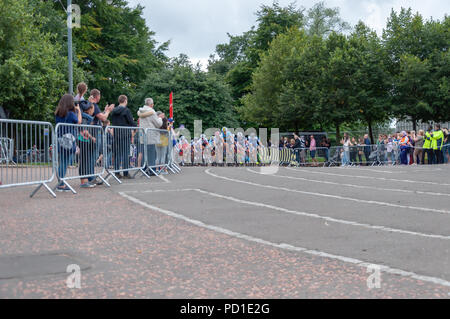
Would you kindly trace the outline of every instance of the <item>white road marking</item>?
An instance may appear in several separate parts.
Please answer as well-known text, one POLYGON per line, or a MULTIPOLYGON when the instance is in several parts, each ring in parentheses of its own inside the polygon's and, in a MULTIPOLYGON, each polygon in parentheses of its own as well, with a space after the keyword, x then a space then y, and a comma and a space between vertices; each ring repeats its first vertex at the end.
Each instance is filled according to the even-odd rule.
POLYGON ((309 217, 313 218, 322 219, 329 222, 342 224, 361 227, 370 229, 374 230, 405 234, 416 236, 438 239, 450 240, 450 236, 439 235, 422 233, 405 230, 398 229, 382 226, 366 224, 352 221, 344 220, 316 214, 297 211, 287 209, 280 207, 262 203, 255 202, 239 199, 234 197, 228 196, 206 191, 199 189, 194 190, 196 191, 211 196, 228 200, 243 204, 254 206, 261 207, 286 213, 294 215, 309 217))
POLYGON ((131 194, 132 193, 154 193, 158 192, 162 193, 167 192, 181 192, 194 191, 211 196, 233 201, 238 203, 261 207, 294 215, 309 217, 326 220, 325 224, 328 226, 327 221, 329 222, 355 226, 381 231, 391 232, 423 237, 439 239, 450 240, 450 236, 430 234, 423 233, 399 229, 376 225, 367 224, 335 218, 312 213, 291 210, 280 207, 262 203, 244 200, 233 197, 199 189, 178 189, 174 190, 156 190, 134 191, 124 191, 123 193, 131 194))
POLYGON ((445 210, 420 207, 400 205, 386 202, 375 201, 371 200, 365 200, 335 195, 304 191, 291 189, 287 188, 261 184, 230 178, 218 175, 211 172, 208 168, 205 173, 213 177, 234 182, 241 183, 249 185, 271 189, 298 193, 308 195, 323 197, 331 198, 335 199, 351 201, 361 203, 378 205, 382 206, 393 207, 412 210, 416 210, 430 212, 446 214, 450 214, 450 211, 445 210))
MULTIPOLYGON (((362 189, 369 189, 385 191, 394 192, 400 192, 407 193, 420 194, 436 196, 446 196, 450 197, 450 194, 439 193, 408 190, 396 189, 382 188, 370 186, 357 185, 353 184, 342 183, 334 182, 323 180, 316 180, 298 177, 278 175, 274 174, 272 176, 282 178, 297 180, 302 180, 312 182, 327 184, 331 185, 344 186, 362 189)), ((253 170, 247 167, 247 171, 257 174, 262 175, 267 175, 253 170)))
POLYGON ((440 183, 428 181, 416 181, 404 179, 396 179, 380 177, 365 176, 357 175, 349 175, 333 173, 326 172, 322 172, 314 170, 294 169, 295 168, 284 167, 289 170, 290 170, 303 172, 315 174, 319 174, 332 176, 347 177, 366 179, 369 179, 374 180, 372 179, 387 181, 392 181, 405 183, 424 184, 443 186, 450 186, 450 184, 444 183, 440 183))
POLYGON ((157 177, 164 181, 166 183, 171 183, 169 180, 160 174, 158 175, 157 176, 157 177))
POLYGON ((196 189, 169 189, 165 190, 163 189, 160 189, 156 190, 149 190, 141 191, 143 190, 131 191, 123 191, 123 193, 131 193, 135 194, 140 193, 157 193, 174 192, 192 191, 196 191, 196 189))
MULTIPOLYGON (((236 232, 217 226, 210 225, 174 212, 151 205, 120 191, 120 195, 134 203, 166 215, 175 218, 182 220, 193 225, 233 237, 244 240, 277 248, 291 251, 300 252, 321 257, 337 260, 366 268, 374 264, 353 258, 331 254, 324 252, 290 245, 283 243, 275 243, 262 239, 236 232)), ((416 280, 428 282, 443 286, 450 287, 450 282, 445 279, 417 274, 413 272, 398 269, 383 265, 375 265, 380 267, 381 271, 390 274, 398 275, 411 278, 416 280)))

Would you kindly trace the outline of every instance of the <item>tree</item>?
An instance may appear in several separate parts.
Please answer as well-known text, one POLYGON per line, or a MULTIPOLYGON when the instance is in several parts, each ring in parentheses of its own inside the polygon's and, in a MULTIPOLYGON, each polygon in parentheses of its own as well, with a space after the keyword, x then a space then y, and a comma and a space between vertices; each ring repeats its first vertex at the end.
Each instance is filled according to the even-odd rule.
POLYGON ((228 44, 221 44, 217 46, 216 53, 220 59, 210 58, 209 70, 217 70, 222 66, 223 71, 228 70, 225 76, 225 78, 232 88, 232 94, 237 106, 240 105, 239 100, 242 96, 250 91, 252 74, 260 62, 260 57, 269 47, 271 42, 279 35, 287 32, 291 28, 301 29, 304 24, 304 18, 303 9, 298 8, 292 4, 282 8, 276 1, 270 6, 262 5, 256 14, 257 18, 257 27, 253 27, 250 31, 246 32, 241 36, 236 37, 229 35, 230 40, 228 44), (224 63, 228 66, 223 68, 224 63))
POLYGON ((409 118, 413 121, 415 129, 417 121, 444 120, 448 119, 449 103, 448 77, 450 76, 448 61, 450 37, 449 26, 450 20, 447 15, 442 22, 430 20, 425 22, 420 14, 413 15, 410 9, 402 8, 399 14, 392 11, 386 28, 383 32, 383 42, 388 54, 389 69, 394 80, 393 87, 391 91, 395 114, 399 118, 409 118))
POLYGON ((156 69, 162 68, 167 60, 164 53, 168 46, 167 42, 158 47, 153 32, 149 30, 142 15, 143 7, 139 5, 134 8, 129 7, 127 1, 121 0, 114 0, 109 3, 103 0, 81 0, 76 2, 80 6, 82 15, 81 28, 74 30, 75 54, 80 61, 82 68, 92 74, 94 78, 88 83, 91 88, 97 88, 101 91, 105 101, 116 102, 118 95, 124 94, 132 97, 140 83, 144 81, 149 73, 156 69))
POLYGON ((354 64, 354 72, 352 76, 352 92, 350 102, 358 113, 363 122, 367 124, 371 140, 373 141, 373 124, 386 122, 392 114, 392 106, 389 91, 391 87, 392 79, 388 71, 387 57, 387 53, 376 33, 368 28, 363 22, 359 22, 356 26, 354 31, 349 38, 349 43, 351 48, 352 60, 354 64))
MULTIPOLYGON (((37 13, 27 0, 1 0, 0 5, 2 16, 0 23, 0 80, 2 84, 0 88, 0 104, 8 109, 12 118, 49 121, 54 119, 53 114, 59 99, 67 90, 67 61, 61 54, 61 45, 55 41, 55 35, 44 31, 43 26, 49 21, 37 13)), ((79 76, 79 71, 75 68, 75 75, 79 76)))
POLYGON ((340 12, 339 8, 329 8, 325 7, 324 2, 319 2, 309 9, 305 18, 306 22, 306 27, 309 35, 316 35, 322 37, 326 37, 332 32, 341 33, 345 31, 349 31, 351 28, 349 24, 340 18, 340 12))
MULTIPOLYGON (((179 124, 183 124, 193 132, 193 125, 195 120, 203 120, 205 124, 211 127, 220 127, 224 126, 233 127, 238 127, 239 123, 234 112, 229 87, 224 83, 222 78, 213 73, 207 73, 202 71, 199 66, 195 67, 191 65, 187 56, 181 55, 180 57, 173 59, 166 68, 154 71, 140 87, 133 101, 144 103, 145 98, 150 97, 154 99, 157 109, 162 111, 168 114, 169 108, 169 95, 172 90, 174 93, 174 113, 175 121, 179 124)), ((133 110, 136 110, 136 103, 133 110)))

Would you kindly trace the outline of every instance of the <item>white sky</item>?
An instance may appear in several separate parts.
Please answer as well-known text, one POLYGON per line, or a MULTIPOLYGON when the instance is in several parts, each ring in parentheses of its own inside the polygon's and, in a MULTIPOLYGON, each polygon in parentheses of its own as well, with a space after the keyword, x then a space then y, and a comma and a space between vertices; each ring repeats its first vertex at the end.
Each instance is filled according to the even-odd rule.
MULTIPOLYGON (((254 13, 259 9, 261 4, 271 5, 273 0, 139 0, 128 0, 133 7, 138 3, 145 7, 144 14, 147 24, 152 31, 156 32, 156 38, 160 43, 171 39, 171 43, 168 54, 171 58, 183 53, 187 54, 194 63, 199 61, 206 67, 209 55, 213 53, 217 44, 228 42, 227 32, 234 35, 240 34, 250 29, 252 25, 256 25, 254 13)), ((450 0, 329 0, 324 2, 327 7, 339 7, 342 18, 353 26, 361 19, 380 34, 390 14, 391 8, 397 11, 402 7, 411 7, 414 13, 418 11, 424 18, 442 19, 445 14, 450 14, 450 0)), ((293 2, 308 9, 314 5, 317 1, 306 0, 302 1, 286 0, 278 0, 280 6, 286 6, 293 2)))

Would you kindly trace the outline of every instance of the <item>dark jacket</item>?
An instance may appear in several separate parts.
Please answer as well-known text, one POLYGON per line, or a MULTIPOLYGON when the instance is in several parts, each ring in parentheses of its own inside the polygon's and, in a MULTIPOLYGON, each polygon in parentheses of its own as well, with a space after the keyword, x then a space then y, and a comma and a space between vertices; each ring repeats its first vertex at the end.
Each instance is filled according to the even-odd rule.
POLYGON ((136 123, 135 123, 130 110, 126 107, 122 106, 117 106, 111 113, 111 122, 112 126, 131 127, 136 127, 136 123))
POLYGON ((299 150, 301 147, 301 143, 299 138, 297 138, 296 140, 295 138, 295 143, 293 147, 295 150, 299 150))

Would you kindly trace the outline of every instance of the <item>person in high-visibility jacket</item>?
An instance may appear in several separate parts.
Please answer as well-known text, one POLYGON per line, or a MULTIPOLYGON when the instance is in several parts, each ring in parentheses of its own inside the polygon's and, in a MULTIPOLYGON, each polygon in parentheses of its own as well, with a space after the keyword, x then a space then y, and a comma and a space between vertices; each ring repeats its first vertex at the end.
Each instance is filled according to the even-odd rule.
POLYGON ((432 126, 429 126, 429 127, 424 137, 425 142, 424 140, 423 150, 424 148, 423 157, 423 161, 421 162, 425 163, 424 159, 426 153, 428 162, 429 165, 434 164, 434 151, 433 151, 431 143, 432 143, 432 126))
POLYGON ((406 132, 404 131, 401 133, 402 137, 399 143, 400 148, 401 152, 400 156, 402 165, 408 165, 408 154, 411 147, 411 143, 409 138, 406 132))
POLYGON ((437 165, 438 164, 443 164, 444 162, 443 156, 442 149, 444 145, 444 134, 441 128, 440 124, 436 124, 435 129, 435 130, 431 135, 431 146, 434 152, 435 157, 437 165))

